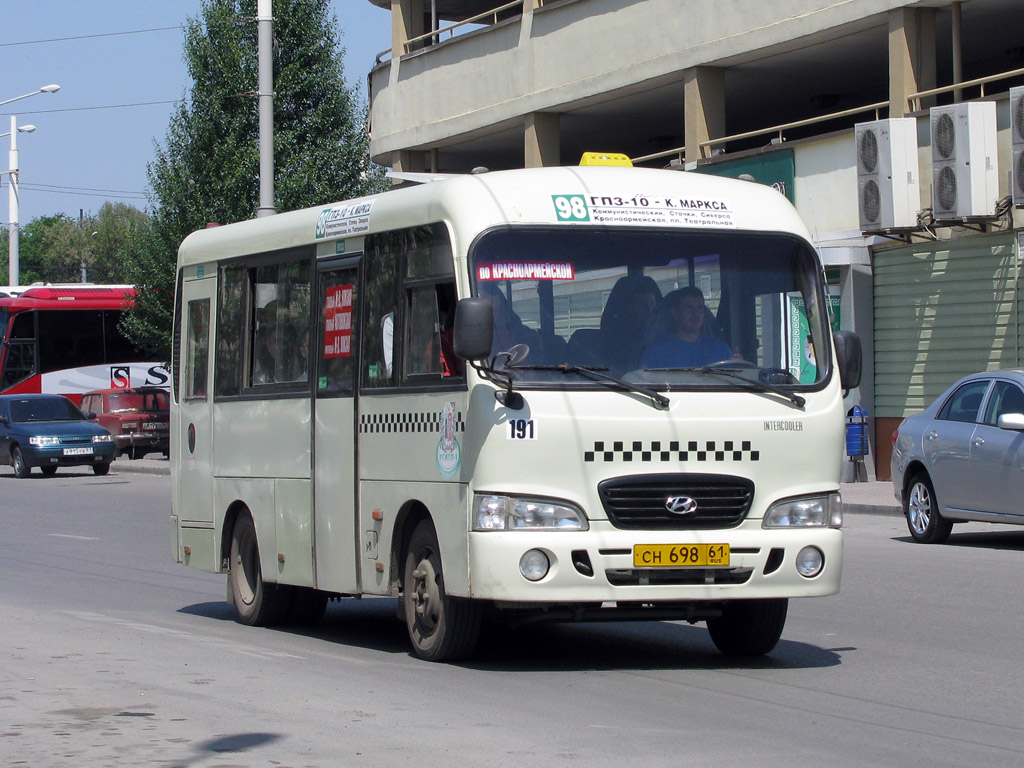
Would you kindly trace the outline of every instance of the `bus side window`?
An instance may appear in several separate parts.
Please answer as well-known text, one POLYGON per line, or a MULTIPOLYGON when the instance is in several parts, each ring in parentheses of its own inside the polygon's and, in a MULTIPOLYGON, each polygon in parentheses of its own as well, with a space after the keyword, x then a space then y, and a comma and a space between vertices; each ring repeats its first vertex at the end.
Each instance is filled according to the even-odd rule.
POLYGON ((240 390, 242 363, 243 301, 245 290, 246 271, 243 265, 229 265, 220 269, 216 341, 215 392, 217 396, 238 395, 240 390))
POLYGON ((188 302, 188 323, 185 368, 185 398, 205 398, 207 393, 207 381, 209 346, 209 329, 210 303, 209 298, 188 302))

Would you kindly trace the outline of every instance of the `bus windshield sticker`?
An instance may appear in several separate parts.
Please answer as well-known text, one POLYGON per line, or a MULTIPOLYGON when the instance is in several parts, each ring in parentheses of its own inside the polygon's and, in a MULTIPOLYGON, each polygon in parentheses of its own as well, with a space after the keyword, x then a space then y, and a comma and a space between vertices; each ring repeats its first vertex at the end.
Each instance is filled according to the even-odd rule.
POLYGON ((477 278, 482 281, 519 280, 575 280, 574 265, 571 263, 551 263, 500 262, 477 265, 477 278))
POLYGON ((371 209, 376 199, 335 206, 324 209, 317 218, 315 233, 316 239, 346 236, 368 231, 369 227, 371 209))
POLYGON ((440 476, 444 479, 452 479, 458 474, 461 466, 461 448, 456 436, 457 420, 454 402, 447 402, 440 413, 440 436, 436 453, 437 465, 440 476))
POLYGON ((640 194, 624 195, 578 194, 574 195, 552 195, 557 222, 587 222, 609 224, 653 225, 691 227, 736 227, 732 206, 726 201, 718 198, 651 196, 640 194))
POLYGON ((339 285, 326 288, 324 342, 323 359, 350 357, 352 353, 351 346, 353 298, 354 285, 339 285))

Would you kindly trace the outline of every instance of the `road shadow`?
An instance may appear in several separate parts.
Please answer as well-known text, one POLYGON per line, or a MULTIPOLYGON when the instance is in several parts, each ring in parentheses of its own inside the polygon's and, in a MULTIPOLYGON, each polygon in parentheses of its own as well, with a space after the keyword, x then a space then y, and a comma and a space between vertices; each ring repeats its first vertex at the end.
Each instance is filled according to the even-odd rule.
MULTIPOLYGON (((1024 531, 1018 530, 1000 530, 956 533, 956 527, 946 542, 938 545, 925 545, 928 546, 978 548, 1011 551, 1024 551, 1024 531)), ((894 541, 909 543, 919 545, 913 538, 908 535, 906 536, 894 537, 894 541)))
MULTIPOLYGON (((703 625, 655 621, 646 622, 568 623, 538 624, 515 628, 485 621, 475 655, 457 665, 482 671, 555 671, 638 670, 806 669, 836 666, 842 663, 840 652, 853 649, 828 649, 783 638, 768 656, 748 658, 731 658, 718 653, 703 625)), ((321 622, 309 627, 276 627, 271 629, 340 645, 391 654, 412 655, 404 623, 396 617, 397 601, 392 598, 345 599, 330 603, 321 622)), ((179 609, 184 613, 233 622, 235 609, 226 603, 203 603, 179 609)))

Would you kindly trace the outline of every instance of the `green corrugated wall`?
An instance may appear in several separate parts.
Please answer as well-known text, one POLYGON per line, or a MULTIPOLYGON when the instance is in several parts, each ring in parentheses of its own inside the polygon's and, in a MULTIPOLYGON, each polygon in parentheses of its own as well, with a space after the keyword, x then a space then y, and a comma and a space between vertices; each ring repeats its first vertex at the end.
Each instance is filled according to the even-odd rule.
POLYGON ((921 411, 957 379, 969 373, 1021 365, 1024 360, 1024 312, 1018 290, 1020 270, 1013 232, 932 243, 925 243, 876 251, 873 258, 874 294, 874 357, 875 417, 901 417, 921 411))

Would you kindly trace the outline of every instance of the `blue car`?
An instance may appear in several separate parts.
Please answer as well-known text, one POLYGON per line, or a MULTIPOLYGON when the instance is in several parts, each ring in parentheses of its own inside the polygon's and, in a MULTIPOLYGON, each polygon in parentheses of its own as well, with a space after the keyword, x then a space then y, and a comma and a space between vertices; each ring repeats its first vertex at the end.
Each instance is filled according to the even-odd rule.
POLYGON ((109 432, 91 421, 68 399, 60 395, 24 394, 0 396, 0 462, 11 464, 18 479, 28 477, 32 467, 39 466, 44 475, 53 475, 60 466, 91 466, 95 475, 106 475, 115 456, 116 446, 109 432))

